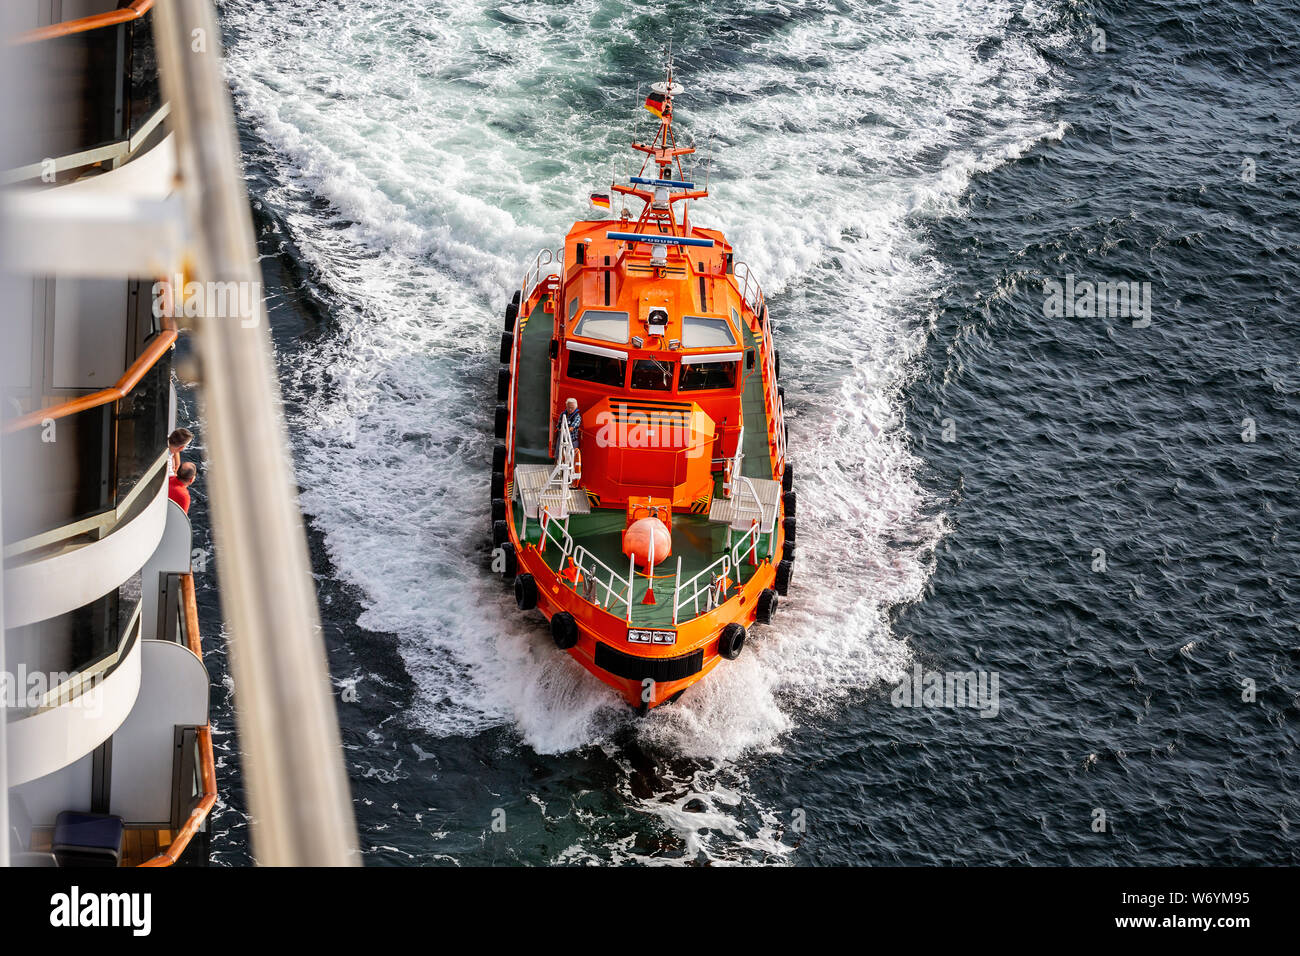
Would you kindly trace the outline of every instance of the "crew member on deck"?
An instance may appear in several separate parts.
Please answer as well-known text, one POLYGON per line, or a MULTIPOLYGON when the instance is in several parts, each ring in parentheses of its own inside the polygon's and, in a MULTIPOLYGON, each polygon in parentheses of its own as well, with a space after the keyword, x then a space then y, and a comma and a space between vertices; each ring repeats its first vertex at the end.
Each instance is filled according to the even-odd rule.
POLYGON ((576 449, 580 446, 582 423, 581 415, 578 409, 578 404, 575 398, 570 397, 566 400, 565 408, 560 417, 557 427, 557 431, 561 428, 568 428, 573 447, 576 449))
POLYGON ((176 475, 170 476, 168 480, 168 494, 170 499, 178 504, 187 515, 190 504, 190 498, 189 487, 195 479, 197 472, 196 466, 191 462, 184 462, 178 467, 176 475))

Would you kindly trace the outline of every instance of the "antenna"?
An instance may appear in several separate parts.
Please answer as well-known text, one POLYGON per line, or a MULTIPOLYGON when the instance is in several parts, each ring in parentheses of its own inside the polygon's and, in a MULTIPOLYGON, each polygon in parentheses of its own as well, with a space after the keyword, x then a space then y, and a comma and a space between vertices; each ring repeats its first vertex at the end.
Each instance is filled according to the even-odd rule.
POLYGON ((713 163, 713 152, 714 132, 710 130, 705 161, 705 190, 708 191, 711 177, 711 170, 713 163))

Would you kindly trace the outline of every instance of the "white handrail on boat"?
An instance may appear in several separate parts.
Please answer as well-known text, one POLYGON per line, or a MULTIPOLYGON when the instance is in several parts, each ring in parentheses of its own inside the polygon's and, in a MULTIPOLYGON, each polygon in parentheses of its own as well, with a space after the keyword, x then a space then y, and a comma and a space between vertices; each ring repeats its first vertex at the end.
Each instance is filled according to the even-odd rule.
POLYGON ((756 316, 761 315, 762 307, 765 302, 764 294, 757 280, 753 278, 752 271, 746 262, 739 261, 734 264, 733 273, 738 290, 745 301, 756 316))
POLYGON ((729 461, 730 469, 724 477, 724 496, 729 499, 733 496, 736 480, 741 474, 741 468, 744 457, 743 447, 744 435, 744 427, 742 424, 738 435, 735 455, 729 461))
POLYGON ((521 312, 537 286, 547 278, 554 276, 558 277, 558 273, 553 272, 543 276, 542 271, 544 266, 563 262, 563 247, 553 250, 544 248, 538 252, 533 263, 525 273, 520 289, 520 302, 519 307, 521 312))
POLYGON ((777 386, 775 363, 775 347, 764 293, 746 262, 736 262, 733 268, 733 276, 739 293, 759 322, 763 337, 762 349, 764 366, 766 371, 765 396, 769 422, 772 428, 772 439, 776 452, 776 468, 778 473, 783 471, 786 452, 783 405, 777 386))
MULTIPOLYGON (((759 532, 758 524, 751 524, 750 528, 735 545, 729 545, 725 553, 708 566, 684 582, 675 585, 673 601, 674 605, 673 622, 675 627, 679 622, 680 609, 691 603, 695 616, 699 614, 699 600, 701 596, 706 596, 716 585, 717 576, 727 576, 733 568, 739 565, 738 550, 749 542, 756 542, 759 532), (683 595, 689 588, 689 594, 683 595)), ((680 580, 680 557, 677 576, 680 580)))
POLYGON ((550 500, 558 490, 559 506, 558 518, 565 519, 569 518, 569 499, 571 487, 574 481, 581 479, 580 470, 570 432, 566 425, 557 429, 560 435, 557 451, 557 463, 539 494, 539 499, 550 500))
POLYGON ((770 319, 765 309, 762 317, 764 337, 764 345, 766 349, 765 361, 768 373, 767 378, 767 401, 770 421, 773 429, 773 441, 776 452, 776 464, 778 472, 783 471, 786 449, 783 402, 777 383, 775 363, 775 350, 770 319))
POLYGON ((740 492, 736 497, 736 503, 733 510, 733 515, 737 517, 743 517, 747 516, 762 522, 765 517, 761 501, 751 479, 746 476, 733 474, 733 484, 739 486, 740 492), (753 500, 753 507, 747 507, 745 503, 745 495, 746 489, 753 500))
POLYGON ((625 607, 624 619, 630 620, 632 589, 632 570, 630 569, 629 578, 625 579, 584 547, 579 545, 572 554, 573 560, 580 572, 589 573, 592 581, 606 590, 605 601, 601 606, 608 611, 611 603, 623 603, 625 607), (595 569, 608 575, 608 581, 602 581, 594 569, 589 572, 584 565, 588 558, 595 569), (626 596, 614 588, 616 583, 626 588, 626 596))
MULTIPOLYGON (((539 525, 540 531, 539 544, 548 538, 560 547, 562 558, 570 556, 576 544, 567 531, 568 517, 553 517, 546 506, 542 506, 539 515, 539 525), (558 536, 551 530, 558 528, 558 536)), ((563 562, 561 561, 559 570, 563 570, 563 562)))
POLYGON ((758 523, 755 519, 749 528, 731 548, 730 553, 732 557, 734 567, 739 567, 741 561, 742 547, 746 550, 757 547, 757 540, 762 531, 758 523))

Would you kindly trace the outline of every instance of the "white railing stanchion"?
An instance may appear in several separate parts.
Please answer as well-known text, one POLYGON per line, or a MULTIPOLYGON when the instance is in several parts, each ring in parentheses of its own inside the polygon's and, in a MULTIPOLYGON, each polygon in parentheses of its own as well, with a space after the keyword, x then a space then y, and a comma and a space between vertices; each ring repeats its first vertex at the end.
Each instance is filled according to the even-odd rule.
POLYGON ((635 556, 629 554, 629 574, 628 579, 629 583, 629 587, 626 616, 626 620, 630 623, 632 602, 634 596, 635 564, 635 556))
POLYGON ((578 546, 573 549, 573 560, 580 573, 588 573, 587 562, 591 564, 590 578, 596 585, 604 588, 606 592, 603 607, 607 610, 613 601, 621 601, 627 605, 626 618, 630 620, 630 609, 632 593, 631 577, 625 582, 617 572, 603 562, 584 547, 578 546), (626 595, 620 593, 615 588, 615 583, 626 586, 626 595), (608 583, 600 579, 601 571, 608 575, 608 583))
POLYGON ((677 561, 674 586, 673 595, 673 623, 675 627, 678 623, 678 610, 677 597, 680 586, 682 559, 679 554, 677 561))

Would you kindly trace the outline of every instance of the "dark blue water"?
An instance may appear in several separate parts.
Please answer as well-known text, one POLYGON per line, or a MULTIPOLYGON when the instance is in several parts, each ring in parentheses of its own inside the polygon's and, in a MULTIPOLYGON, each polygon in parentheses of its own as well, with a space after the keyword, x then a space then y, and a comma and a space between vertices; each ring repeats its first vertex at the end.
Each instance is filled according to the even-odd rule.
MULTIPOLYGON (((1029 51, 1045 68, 968 107, 964 95, 944 105, 952 135, 923 149, 906 123, 907 98, 847 91, 839 119, 789 118, 768 134, 809 142, 821 182, 850 196, 912 176, 932 184, 975 155, 956 194, 900 218, 909 243, 875 260, 854 250, 894 236, 888 215, 845 226, 837 247, 770 264, 783 283, 771 302, 783 348, 794 454, 801 450, 801 549, 831 557, 803 559, 789 604, 793 632, 819 627, 863 652, 826 651, 839 677, 792 651, 764 655, 762 665, 791 672, 749 708, 743 696, 679 711, 671 734, 592 708, 589 688, 505 682, 499 669, 446 651, 447 641, 495 641, 528 657, 545 653, 546 640, 515 635, 509 600, 493 593, 471 514, 455 557, 505 636, 459 623, 404 623, 421 602, 356 570, 367 562, 388 581, 387 552, 414 547, 402 536, 369 548, 364 483, 350 521, 338 521, 339 488, 304 487, 317 582, 362 842, 368 864, 678 861, 813 864, 1278 864, 1300 860, 1300 763, 1297 759, 1300 553, 1300 325, 1295 318, 1300 262, 1300 10, 1293 4, 1167 2, 1015 6, 970 52, 973 72, 1029 51), (870 326, 872 343, 906 356, 896 380, 860 398, 887 437, 910 453, 894 478, 847 457, 854 442, 823 443, 854 374, 872 360, 854 357, 856 293, 865 281, 906 324, 870 326), (890 690, 912 670, 997 674, 997 716, 966 708, 895 707, 890 690), (1045 283, 1149 282, 1150 316, 1047 314, 1045 283), (809 501, 831 511, 857 496, 899 512, 856 546, 846 523, 805 517, 809 501), (901 158, 863 158, 859 130, 897 130, 901 158), (567 710, 584 714, 580 731, 552 738, 537 730, 538 713, 560 725, 567 710), (858 618, 832 613, 854 591, 887 591, 858 618), (685 735, 682 721, 747 728, 761 710, 763 731, 685 735), (489 684, 507 703, 465 705, 489 684), (870 546, 859 568, 830 560, 870 546), (890 294, 897 273, 919 279, 890 294)), ((323 395, 348 396, 356 377, 381 379, 393 405, 446 402, 425 367, 364 346, 357 261, 383 271, 409 237, 374 234, 345 174, 311 172, 241 78, 241 129, 300 475, 319 486, 322 450, 378 487, 444 438, 409 429, 387 434, 398 454, 365 449, 365 429, 345 443, 311 430, 323 395), (367 233, 363 250, 324 246, 314 228, 337 236, 367 233)), ((785 70, 787 83, 745 91, 755 101, 812 88, 841 65, 844 15, 881 25, 880 81, 889 93, 891 44, 916 38, 895 4, 826 4, 765 9, 676 37, 676 56, 699 75, 720 64, 742 76, 785 70)), ((212 577, 200 597, 214 682, 223 803, 214 817, 214 859, 238 865, 250 855, 212 577)), ((428 366, 451 371, 485 433, 470 444, 487 451, 495 317, 476 348, 429 347, 428 366)), ((488 317, 499 305, 441 240, 418 249, 431 270, 447 270, 488 317)), ((652 71, 654 56, 615 29, 628 22, 603 8, 614 70, 652 71)), ((225 5, 236 69, 257 42, 239 4, 225 5)), ((538 78, 550 94, 605 103, 579 76, 538 78)), ((534 4, 498 10, 494 30, 561 10, 534 4)), ((277 96, 325 82, 283 61, 277 96)), ((414 514, 439 490, 436 473, 421 471, 409 494, 414 514)), ((945 57, 943 22, 924 39, 945 57)), ((541 69, 516 53, 510 70, 541 69)), ((434 33, 462 28, 433 18, 434 33)))

